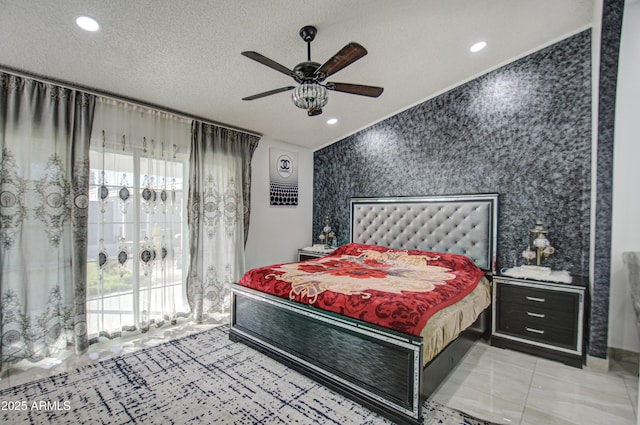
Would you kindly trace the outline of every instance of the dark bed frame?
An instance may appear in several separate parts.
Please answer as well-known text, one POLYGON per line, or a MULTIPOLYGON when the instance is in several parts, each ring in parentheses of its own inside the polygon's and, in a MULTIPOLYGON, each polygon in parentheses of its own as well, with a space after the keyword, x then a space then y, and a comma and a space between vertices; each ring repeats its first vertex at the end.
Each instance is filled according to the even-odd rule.
MULTIPOLYGON (((244 343, 311 377, 326 386, 399 423, 415 424, 422 423, 422 406, 425 399, 437 388, 477 339, 487 333, 490 309, 486 309, 471 327, 465 330, 423 368, 423 338, 401 333, 233 284, 232 290, 230 339, 244 343)), ((415 249, 463 254, 471 258, 490 276, 495 269, 498 195, 494 194, 396 198, 354 198, 351 202, 351 241, 359 243, 381 245, 396 249, 415 249)))

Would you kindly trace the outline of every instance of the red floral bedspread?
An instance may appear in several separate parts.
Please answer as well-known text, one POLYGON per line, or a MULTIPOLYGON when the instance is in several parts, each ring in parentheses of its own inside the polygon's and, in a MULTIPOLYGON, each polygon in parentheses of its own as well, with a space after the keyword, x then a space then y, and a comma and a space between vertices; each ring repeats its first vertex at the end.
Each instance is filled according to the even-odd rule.
POLYGON ((378 246, 355 244, 346 244, 324 257, 307 261, 269 266, 248 270, 239 281, 240 285, 329 311, 412 335, 419 336, 428 319, 439 310, 461 300, 476 287, 484 273, 467 257, 461 255, 410 250, 394 250, 378 246))

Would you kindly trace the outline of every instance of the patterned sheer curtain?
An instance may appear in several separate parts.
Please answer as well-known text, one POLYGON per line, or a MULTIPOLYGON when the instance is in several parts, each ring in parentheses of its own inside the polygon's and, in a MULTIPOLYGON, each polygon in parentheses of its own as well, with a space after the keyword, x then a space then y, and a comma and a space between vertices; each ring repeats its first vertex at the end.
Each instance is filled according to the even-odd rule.
POLYGON ((52 356, 71 345, 80 354, 88 346, 85 305, 89 162, 89 144, 94 108, 94 97, 84 93, 0 72, 0 286, 1 318, 0 322, 2 366, 24 359, 35 361, 52 356))
POLYGON ((192 139, 189 166, 189 182, 188 215, 190 247, 190 263, 187 284, 187 295, 193 318, 199 323, 206 319, 223 320, 229 308, 229 284, 239 278, 244 271, 244 247, 249 227, 249 218, 251 167, 251 159, 259 141, 258 137, 194 121, 192 125, 192 139))
POLYGON ((185 287, 188 252, 187 246, 186 209, 184 192, 187 175, 187 154, 190 142, 190 121, 167 113, 108 99, 98 98, 92 136, 91 166, 88 274, 88 324, 91 343, 99 337, 116 338, 127 332, 145 332, 151 328, 176 323, 179 317, 189 317, 185 294, 185 287))

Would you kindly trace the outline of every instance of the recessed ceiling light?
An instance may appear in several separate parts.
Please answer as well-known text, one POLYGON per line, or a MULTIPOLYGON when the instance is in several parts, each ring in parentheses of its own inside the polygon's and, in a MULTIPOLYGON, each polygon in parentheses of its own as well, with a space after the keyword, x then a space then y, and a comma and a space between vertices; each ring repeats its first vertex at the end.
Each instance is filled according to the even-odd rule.
POLYGON ((327 120, 327 124, 332 125, 336 124, 338 121, 338 119, 336 118, 331 118, 327 120))
POLYGON ((99 30, 100 26, 98 22, 93 18, 86 16, 81 16, 76 19, 76 24, 81 28, 87 31, 89 31, 94 32, 99 30))
POLYGON ((476 53, 474 52, 478 52, 485 48, 487 44, 485 41, 480 41, 471 46, 470 51, 476 53))

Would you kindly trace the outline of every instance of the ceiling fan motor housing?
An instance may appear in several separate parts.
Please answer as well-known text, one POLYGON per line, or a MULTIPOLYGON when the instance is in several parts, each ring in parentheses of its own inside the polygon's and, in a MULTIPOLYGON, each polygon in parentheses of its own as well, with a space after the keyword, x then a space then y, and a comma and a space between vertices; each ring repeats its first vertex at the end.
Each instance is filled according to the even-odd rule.
POLYGON ((294 74, 294 79, 299 83, 306 81, 318 81, 317 77, 318 76, 314 75, 317 69, 320 68, 321 64, 316 62, 310 61, 305 61, 295 66, 293 70, 294 74))

